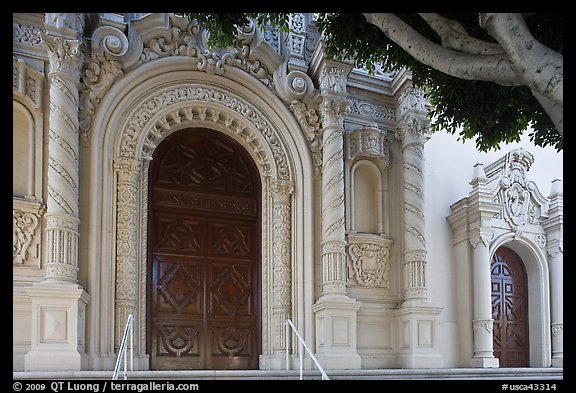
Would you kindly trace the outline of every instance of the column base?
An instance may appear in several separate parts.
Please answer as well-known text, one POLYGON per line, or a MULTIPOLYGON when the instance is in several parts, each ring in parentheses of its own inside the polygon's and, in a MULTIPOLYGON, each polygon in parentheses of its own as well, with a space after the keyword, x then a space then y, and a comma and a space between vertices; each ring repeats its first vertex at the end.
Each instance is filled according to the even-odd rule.
POLYGON ((403 303, 401 307, 396 310, 399 338, 401 345, 397 355, 397 366, 401 368, 440 368, 444 367, 444 361, 438 350, 437 331, 437 319, 442 309, 434 306, 428 303, 419 302, 413 301, 403 303))
POLYGON ((473 367, 484 368, 499 368, 499 359, 495 357, 483 357, 481 358, 472 358, 471 362, 471 366, 473 367))
POLYGON ((324 369, 361 369, 361 357, 357 352, 356 343, 357 337, 356 314, 361 304, 345 295, 329 295, 321 297, 313 307, 316 317, 316 357, 324 369))
POLYGON ((85 309, 90 297, 79 284, 53 281, 43 281, 26 290, 32 301, 31 336, 31 349, 25 356, 25 371, 79 371, 88 369, 88 362, 84 347, 85 327, 85 309))
POLYGON ((557 358, 552 358, 551 366, 554 367, 564 368, 563 367, 563 357, 559 357, 557 358))

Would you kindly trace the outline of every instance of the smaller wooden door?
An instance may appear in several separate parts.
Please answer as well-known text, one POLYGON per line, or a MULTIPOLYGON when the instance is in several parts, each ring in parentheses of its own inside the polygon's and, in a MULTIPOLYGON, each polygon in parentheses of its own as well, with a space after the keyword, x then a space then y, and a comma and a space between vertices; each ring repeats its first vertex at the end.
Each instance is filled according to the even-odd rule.
POLYGON ((493 333, 493 344, 495 357, 499 358, 500 367, 529 367, 528 305, 527 275, 524 265, 520 257, 510 249, 501 246, 496 252, 491 263, 492 305, 492 316, 494 320, 493 333))

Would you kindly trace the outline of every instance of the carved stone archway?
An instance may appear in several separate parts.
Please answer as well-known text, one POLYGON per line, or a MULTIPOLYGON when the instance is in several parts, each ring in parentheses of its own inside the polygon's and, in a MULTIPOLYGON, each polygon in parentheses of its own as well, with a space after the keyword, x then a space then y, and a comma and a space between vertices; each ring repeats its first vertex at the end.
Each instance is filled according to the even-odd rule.
MULTIPOLYGON (((243 145, 257 163, 263 186, 262 253, 263 257, 262 278, 262 320, 269 329, 263 329, 263 354, 268 356, 284 349, 285 345, 282 334, 283 321, 291 315, 291 227, 292 207, 291 196, 294 190, 289 163, 282 139, 265 115, 247 101, 231 92, 217 87, 208 88, 200 84, 188 83, 184 85, 167 86, 141 102, 126 123, 120 139, 119 156, 114 158, 114 168, 117 174, 116 278, 115 295, 115 347, 119 345, 125 320, 129 314, 135 314, 140 324, 145 322, 145 280, 140 279, 145 269, 146 260, 144 243, 146 238, 146 198, 141 197, 147 188, 147 166, 153 150, 168 134, 187 127, 203 127, 215 129, 230 136, 243 145)), ((139 337, 139 354, 144 354, 143 337, 139 337)))

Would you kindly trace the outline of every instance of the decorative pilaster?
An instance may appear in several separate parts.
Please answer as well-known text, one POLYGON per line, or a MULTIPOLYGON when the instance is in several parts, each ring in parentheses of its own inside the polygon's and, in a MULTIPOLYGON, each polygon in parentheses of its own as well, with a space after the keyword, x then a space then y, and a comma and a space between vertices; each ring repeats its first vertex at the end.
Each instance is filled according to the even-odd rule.
POLYGON ((501 205, 492 203, 491 193, 487 186, 487 178, 481 163, 477 163, 475 167, 473 178, 471 182, 472 190, 470 195, 469 226, 469 240, 473 250, 472 268, 473 298, 473 318, 472 322, 473 338, 473 354, 472 365, 479 367, 499 367, 499 359, 494 356, 493 349, 493 325, 491 295, 492 291, 491 284, 490 243, 494 235, 491 222, 492 218, 501 210, 501 205))
POLYGON ((426 102, 422 93, 411 85, 407 85, 399 96, 396 111, 397 128, 395 137, 401 142, 403 173, 403 216, 404 226, 403 245, 404 301, 397 311, 399 330, 403 344, 398 354, 398 367, 443 367, 442 358, 438 351, 436 335, 437 329, 437 319, 441 309, 430 304, 428 300, 428 290, 426 283, 427 254, 425 236, 424 144, 429 139, 429 122, 426 112, 426 102))
POLYGON ((48 190, 47 211, 45 216, 46 230, 45 276, 43 281, 27 291, 32 299, 32 347, 25 359, 25 369, 30 370, 84 370, 87 365, 84 343, 84 315, 89 296, 78 283, 79 199, 79 88, 80 70, 83 58, 80 48, 84 22, 81 14, 50 14, 46 15, 46 30, 49 34, 41 33, 42 40, 47 49, 50 65, 49 77, 50 83, 50 100, 47 185, 48 190))
POLYGON ((115 349, 118 350, 123 334, 125 325, 129 314, 135 314, 137 305, 137 253, 138 247, 137 242, 138 236, 137 232, 138 224, 138 185, 141 162, 135 159, 123 157, 114 158, 114 169, 117 174, 117 191, 118 195, 117 202, 116 261, 116 288, 115 311, 115 349))
POLYGON ((272 247, 273 261, 273 288, 274 288, 272 300, 273 348, 273 355, 279 355, 281 360, 284 358, 286 349, 286 340, 284 329, 286 319, 291 318, 291 213, 291 196, 295 190, 292 181, 282 180, 272 180, 271 187, 273 202, 273 236, 274 242, 272 247))
POLYGON ((472 270, 473 292, 473 319, 472 323, 473 335, 473 356, 475 365, 479 367, 498 367, 500 361, 493 355, 493 323, 490 297, 491 289, 490 260, 489 242, 493 234, 488 231, 484 231, 469 239, 473 249, 473 262, 472 270))
POLYGON ((557 367, 563 367, 563 193, 561 180, 557 179, 553 181, 549 198, 550 200, 549 218, 542 223, 546 233, 546 249, 549 257, 548 264, 550 275, 551 328, 552 340, 552 366, 557 367))
POLYGON ((361 304, 346 295, 347 263, 345 228, 344 151, 343 138, 344 134, 343 121, 351 103, 346 97, 346 77, 352 67, 325 60, 319 76, 321 95, 320 111, 323 128, 322 173, 322 215, 322 238, 321 242, 322 262, 322 295, 313 308, 316 314, 317 334, 317 356, 324 368, 345 368, 356 369, 361 367, 361 361, 356 349, 356 314, 361 304))
POLYGON ((409 86, 403 91, 398 100, 397 117, 398 122, 397 137, 402 142, 403 172, 404 183, 403 192, 404 207, 403 211, 405 229, 404 236, 404 298, 405 302, 427 301, 426 276, 425 272, 426 266, 426 259, 424 197, 424 157, 423 152, 424 144, 429 137, 428 132, 429 121, 426 117, 424 98, 420 92, 409 86))

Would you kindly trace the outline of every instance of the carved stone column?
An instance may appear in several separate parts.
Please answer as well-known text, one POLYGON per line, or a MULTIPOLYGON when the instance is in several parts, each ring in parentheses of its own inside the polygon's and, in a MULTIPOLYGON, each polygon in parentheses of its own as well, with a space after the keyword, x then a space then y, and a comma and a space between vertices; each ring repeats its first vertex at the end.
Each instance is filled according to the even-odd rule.
POLYGON ((50 14, 46 15, 46 29, 50 34, 40 34, 47 49, 50 65, 50 104, 48 146, 48 192, 46 220, 45 280, 30 289, 29 294, 32 298, 32 347, 25 360, 27 370, 78 370, 86 368, 86 355, 84 349, 84 313, 89 297, 78 283, 79 199, 79 92, 80 70, 83 58, 80 48, 83 23, 82 14, 50 14))
POLYGON ((272 180, 271 187, 273 202, 273 244, 272 248, 273 260, 273 295, 272 300, 273 348, 273 352, 272 356, 277 363, 277 368, 281 367, 280 361, 285 359, 286 344, 286 340, 284 328, 286 319, 291 318, 291 213, 291 196, 294 191, 294 187, 291 181, 281 180, 272 180))
POLYGON ((557 367, 563 367, 563 193, 560 179, 555 179, 552 184, 552 189, 549 197, 550 201, 549 217, 543 224, 547 237, 547 252, 550 257, 548 261, 550 276, 550 286, 552 349, 552 366, 557 367))
POLYGON ((117 220, 116 243, 116 280, 115 303, 115 349, 118 350, 121 342, 126 322, 129 314, 135 314, 137 303, 137 253, 138 247, 137 243, 138 235, 138 186, 140 166, 140 161, 131 158, 119 157, 114 159, 114 169, 117 174, 117 220))
POLYGON ((344 172, 343 141, 344 130, 343 121, 350 104, 346 96, 346 76, 351 67, 333 62, 325 61, 319 77, 322 96, 320 107, 323 129, 322 180, 322 238, 321 242, 322 264, 322 295, 313 308, 316 314, 317 334, 317 356, 324 368, 361 368, 361 361, 356 349, 356 314, 361 305, 346 295, 347 262, 345 229, 344 172))
POLYGON ((421 92, 407 85, 399 96, 396 114, 397 123, 396 138, 401 141, 403 173, 403 216, 404 226, 403 245, 404 300, 397 312, 401 341, 405 343, 398 353, 398 367, 442 367, 442 359, 438 351, 436 335, 437 330, 436 321, 441 309, 433 306, 428 302, 428 290, 426 284, 426 260, 427 254, 425 236, 424 144, 429 137, 429 121, 426 116, 425 100, 421 92))
POLYGON ((426 278, 425 272, 426 262, 424 195, 424 157, 423 152, 424 144, 428 138, 428 122, 425 111, 423 99, 417 91, 410 86, 400 95, 397 112, 398 126, 397 138, 402 142, 403 171, 404 229, 404 270, 405 278, 404 297, 406 302, 417 301, 426 301, 427 297, 426 278))

